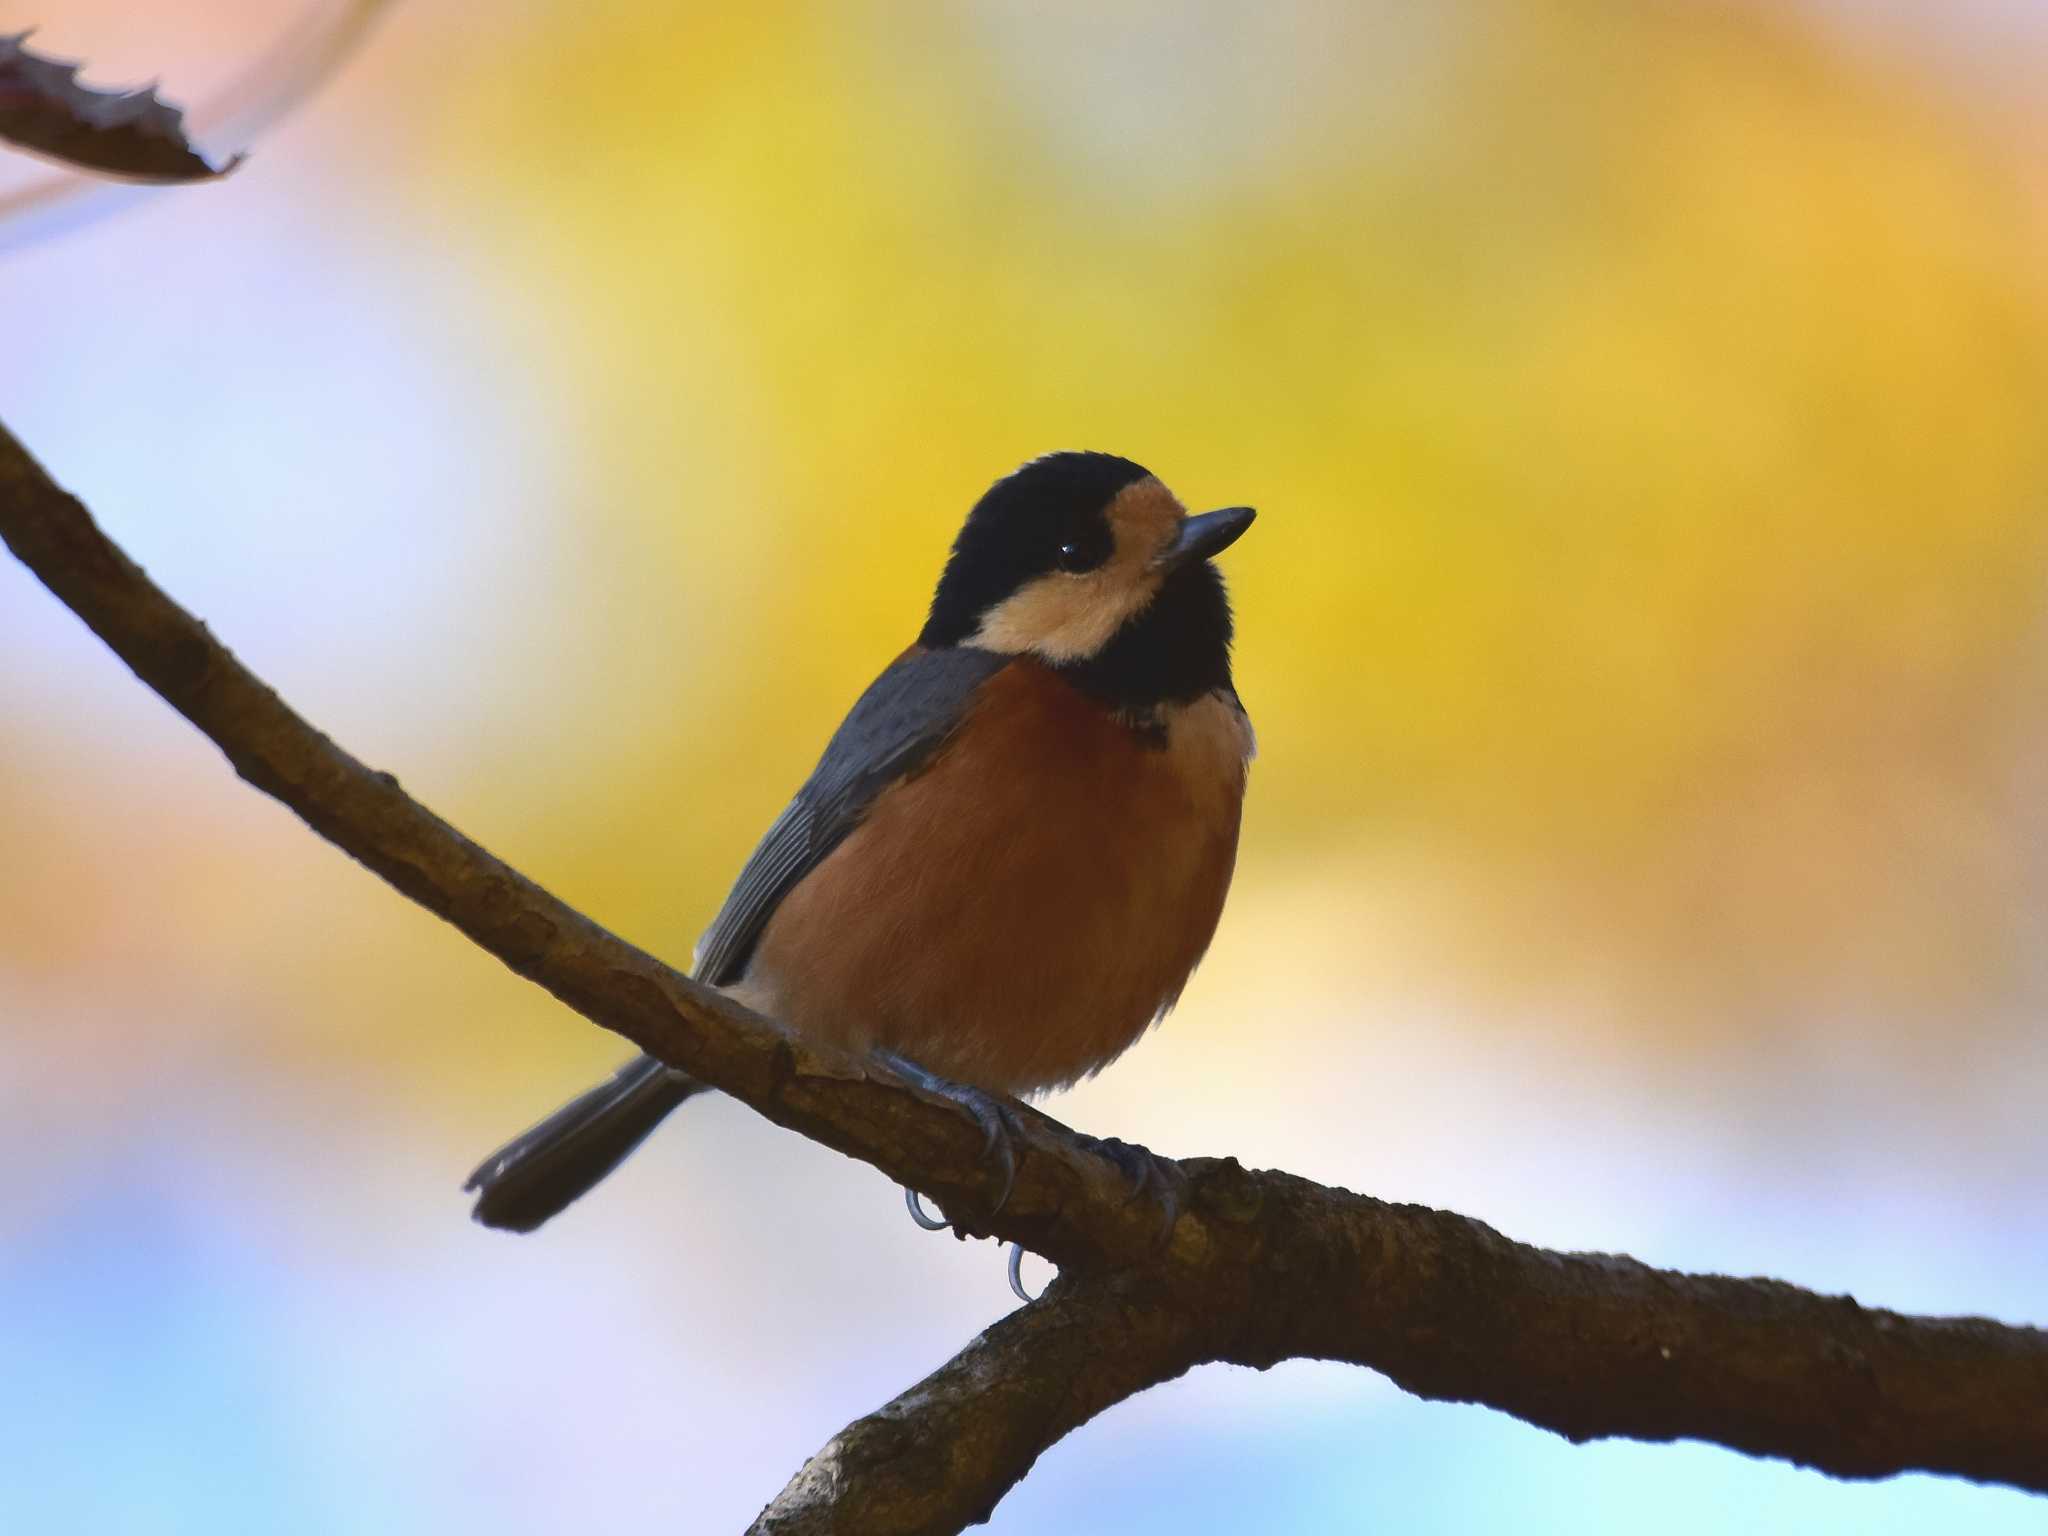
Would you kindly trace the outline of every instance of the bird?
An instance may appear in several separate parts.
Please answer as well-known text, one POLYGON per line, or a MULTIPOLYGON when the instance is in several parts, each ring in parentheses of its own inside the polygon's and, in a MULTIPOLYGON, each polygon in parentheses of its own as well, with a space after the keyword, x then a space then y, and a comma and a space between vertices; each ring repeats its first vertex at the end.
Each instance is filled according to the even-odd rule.
MULTIPOLYGON (((1216 557, 1253 523, 1254 509, 1237 505, 1192 516, 1161 480, 1133 460, 1102 452, 1060 451, 1033 459, 995 482, 972 506, 946 557, 921 632, 857 699, 808 778, 762 838, 695 951, 693 975, 811 1041, 864 1055, 970 1106, 997 1138, 996 1095, 1027 1097, 1068 1086, 1112 1062, 1172 1008, 1215 935, 1232 878, 1255 735, 1232 678, 1233 614, 1216 557)), ((664 1118, 707 1086, 644 1054, 485 1158, 468 1180, 477 1222, 517 1233, 537 1229, 608 1176, 664 1118)))

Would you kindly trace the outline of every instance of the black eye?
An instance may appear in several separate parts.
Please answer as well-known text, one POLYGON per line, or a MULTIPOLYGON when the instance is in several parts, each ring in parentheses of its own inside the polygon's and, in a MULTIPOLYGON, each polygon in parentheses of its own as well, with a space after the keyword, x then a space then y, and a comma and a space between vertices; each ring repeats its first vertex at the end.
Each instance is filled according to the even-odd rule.
POLYGON ((1091 570, 1102 564, 1109 552, 1106 539, 1084 534, 1061 544, 1056 551, 1055 564, 1059 570, 1070 573, 1078 573, 1091 570))

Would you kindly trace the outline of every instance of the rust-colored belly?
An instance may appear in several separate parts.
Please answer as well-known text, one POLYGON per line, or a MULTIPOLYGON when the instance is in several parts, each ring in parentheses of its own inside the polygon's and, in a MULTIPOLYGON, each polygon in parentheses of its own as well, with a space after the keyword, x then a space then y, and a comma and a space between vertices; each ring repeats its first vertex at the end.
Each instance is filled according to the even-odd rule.
POLYGON ((1251 736, 1240 708, 1218 695, 1172 712, 1164 747, 1150 745, 1042 666, 1020 660, 991 680, 956 738, 922 774, 882 795, 866 820, 782 901, 736 994, 815 1039, 855 1050, 884 1047, 967 1084, 1021 1093, 1068 1083, 1110 1062, 1176 999, 1216 929, 1232 873, 1251 736))

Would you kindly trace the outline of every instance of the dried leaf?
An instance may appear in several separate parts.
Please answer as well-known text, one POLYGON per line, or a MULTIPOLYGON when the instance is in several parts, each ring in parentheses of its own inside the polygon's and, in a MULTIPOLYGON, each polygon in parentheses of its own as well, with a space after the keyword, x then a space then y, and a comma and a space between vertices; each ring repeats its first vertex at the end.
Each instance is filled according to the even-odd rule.
POLYGON ((156 97, 153 86, 127 92, 97 91, 78 83, 79 64, 36 56, 23 47, 29 33, 0 38, 0 139, 80 168, 122 178, 154 182, 177 182, 207 179, 232 170, 239 157, 215 169, 185 137, 181 112, 156 97))

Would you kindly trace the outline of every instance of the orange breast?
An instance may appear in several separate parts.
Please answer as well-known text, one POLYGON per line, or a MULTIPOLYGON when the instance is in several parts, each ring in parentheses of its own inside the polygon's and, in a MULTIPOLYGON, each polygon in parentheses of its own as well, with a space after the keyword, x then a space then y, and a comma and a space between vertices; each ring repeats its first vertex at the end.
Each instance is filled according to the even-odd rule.
POLYGON ((1069 1083, 1109 1062, 1173 1002, 1210 941, 1220 916, 1233 867, 1251 737, 1241 709, 1217 696, 1171 712, 1165 746, 1151 746, 1040 664, 1020 659, 990 680, 949 747, 919 775, 882 795, 864 823, 786 897, 768 924, 737 995, 815 1038, 851 1049, 890 1048, 958 1081, 1018 1093, 1069 1083))

